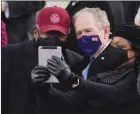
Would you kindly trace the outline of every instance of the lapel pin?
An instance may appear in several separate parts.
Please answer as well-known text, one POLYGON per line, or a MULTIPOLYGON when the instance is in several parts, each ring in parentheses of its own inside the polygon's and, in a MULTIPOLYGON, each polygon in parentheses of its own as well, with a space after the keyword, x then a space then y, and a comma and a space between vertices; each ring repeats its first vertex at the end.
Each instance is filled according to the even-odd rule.
POLYGON ((106 58, 102 57, 100 58, 103 60, 106 58))
POLYGON ((75 6, 76 2, 72 2, 72 6, 75 6))

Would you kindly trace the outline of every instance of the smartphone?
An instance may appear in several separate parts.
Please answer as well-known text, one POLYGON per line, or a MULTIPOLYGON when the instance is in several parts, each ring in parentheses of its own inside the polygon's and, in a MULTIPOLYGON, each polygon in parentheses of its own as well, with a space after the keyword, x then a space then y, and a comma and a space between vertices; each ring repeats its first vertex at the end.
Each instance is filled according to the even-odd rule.
MULTIPOLYGON (((39 46, 38 49, 38 65, 45 66, 47 66, 47 60, 50 59, 51 59, 52 55, 54 55, 60 58, 62 57, 62 53, 61 48, 60 46, 39 46)), ((52 74, 51 73, 51 77, 46 81, 43 83, 59 83, 58 79, 52 74)))

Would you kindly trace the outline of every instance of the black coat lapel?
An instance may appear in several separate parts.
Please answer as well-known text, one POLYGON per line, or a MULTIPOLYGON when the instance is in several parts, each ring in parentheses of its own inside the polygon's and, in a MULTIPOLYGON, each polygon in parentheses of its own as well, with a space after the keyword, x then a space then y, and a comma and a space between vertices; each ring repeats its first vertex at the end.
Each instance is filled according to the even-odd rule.
POLYGON ((31 72, 32 71, 34 67, 38 65, 38 58, 37 47, 35 45, 34 40, 30 41, 26 46, 24 52, 25 56, 24 57, 24 64, 29 76, 30 76, 31 72))
POLYGON ((101 56, 103 57, 99 57, 95 59, 94 60, 91 64, 89 68, 88 74, 88 78, 92 78, 92 79, 96 80, 96 75, 101 72, 104 72, 106 68, 107 63, 106 62, 104 59, 101 59, 105 56, 101 56))
POLYGON ((32 90, 31 79, 31 72, 38 64, 38 57, 37 48, 35 44, 34 40, 30 40, 32 41, 29 41, 25 47, 24 54, 24 58, 23 63, 25 67, 25 69, 27 73, 29 82, 28 91, 29 89, 28 94, 28 104, 29 110, 33 111, 34 109, 34 112, 38 113, 38 109, 36 101, 36 96, 35 92, 36 92, 33 88, 32 90))
POLYGON ((108 63, 111 63, 108 61, 110 61, 108 56, 111 56, 108 54, 108 50, 110 46, 110 43, 107 48, 100 54, 99 55, 98 57, 94 59, 94 60, 91 64, 89 68, 88 77, 89 78, 95 79, 96 81, 96 75, 99 73, 111 70, 113 70, 112 66, 108 63))

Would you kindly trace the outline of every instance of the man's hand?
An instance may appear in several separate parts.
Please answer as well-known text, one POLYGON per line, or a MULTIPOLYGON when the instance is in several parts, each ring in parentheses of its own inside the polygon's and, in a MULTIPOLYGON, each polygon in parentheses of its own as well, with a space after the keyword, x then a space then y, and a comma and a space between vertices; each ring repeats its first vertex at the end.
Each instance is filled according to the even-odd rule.
POLYGON ((42 83, 43 85, 43 82, 49 79, 50 77, 49 71, 48 71, 47 67, 41 66, 37 66, 32 70, 31 75, 32 82, 35 87, 39 87, 42 83))
POLYGON ((48 59, 48 64, 47 65, 49 72, 57 77, 60 82, 66 81, 71 78, 71 75, 72 73, 69 66, 63 61, 59 58, 55 56, 52 56, 52 59, 48 59))

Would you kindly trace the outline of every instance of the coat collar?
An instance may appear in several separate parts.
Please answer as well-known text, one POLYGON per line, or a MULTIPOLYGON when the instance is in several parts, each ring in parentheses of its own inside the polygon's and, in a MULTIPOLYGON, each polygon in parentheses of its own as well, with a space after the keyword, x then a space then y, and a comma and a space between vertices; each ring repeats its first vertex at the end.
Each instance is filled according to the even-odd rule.
POLYGON ((103 50, 104 51, 100 54, 99 55, 98 57, 94 59, 94 60, 91 64, 89 68, 88 74, 88 78, 91 78, 96 79, 96 75, 101 72, 104 72, 110 70, 112 67, 108 65, 108 61, 106 57, 106 55, 107 51, 111 44, 110 44, 105 48, 107 49, 103 50))
POLYGON ((24 54, 25 55, 24 58, 24 65, 28 73, 28 75, 30 75, 32 70, 33 70, 34 67, 38 65, 38 57, 37 48, 35 44, 34 40, 30 40, 32 41, 29 41, 25 47, 24 54))

